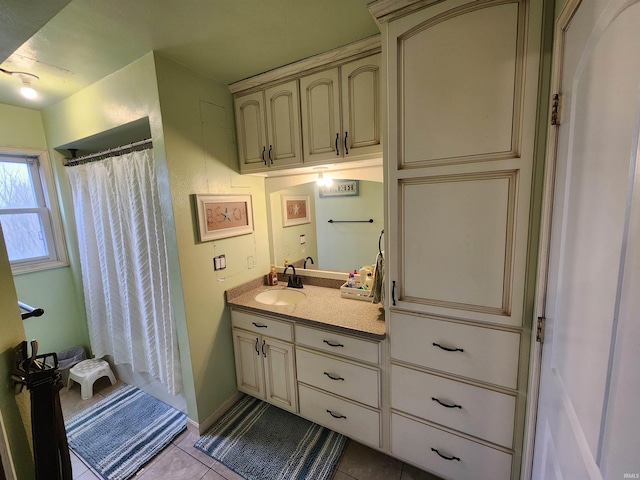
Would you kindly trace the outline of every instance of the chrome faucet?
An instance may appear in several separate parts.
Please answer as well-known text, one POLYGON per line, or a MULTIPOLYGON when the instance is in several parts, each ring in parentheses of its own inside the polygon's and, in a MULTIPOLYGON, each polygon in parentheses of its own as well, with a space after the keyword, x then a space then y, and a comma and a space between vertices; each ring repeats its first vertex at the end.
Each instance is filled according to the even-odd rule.
POLYGON ((283 271, 283 275, 285 275, 286 274, 288 269, 291 268, 293 272, 293 274, 288 276, 288 280, 287 287, 294 288, 303 288, 302 279, 297 276, 295 268, 293 265, 289 265, 285 267, 283 271))
POLYGON ((310 260, 312 265, 313 263, 314 265, 314 261, 312 257, 308 256, 304 261, 303 268, 306 269, 307 267, 307 261, 310 260))

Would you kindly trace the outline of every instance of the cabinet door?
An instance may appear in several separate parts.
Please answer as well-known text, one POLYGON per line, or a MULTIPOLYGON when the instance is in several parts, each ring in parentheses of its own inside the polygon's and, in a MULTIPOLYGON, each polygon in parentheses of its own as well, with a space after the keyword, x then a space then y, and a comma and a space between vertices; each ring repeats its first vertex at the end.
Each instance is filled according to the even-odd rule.
POLYGON ((338 68, 328 70, 300 78, 301 103, 304 153, 305 163, 320 161, 333 161, 342 157, 342 132, 340 118, 340 96, 339 73, 338 68))
POLYGON ((265 395, 263 374, 262 355, 260 347, 261 341, 259 337, 239 330, 233 329, 234 347, 234 352, 238 390, 259 398, 265 399, 265 395))
POLYGON ((389 278, 397 284, 389 286, 397 307, 429 314, 522 327, 523 318, 532 177, 535 141, 540 27, 539 4, 522 1, 507 3, 496 1, 482 3, 446 1, 394 21, 389 26, 388 49, 389 137, 389 211, 398 213, 389 216, 390 261, 389 278))
POLYGON ((293 345, 268 338, 261 339, 261 350, 263 355, 264 361, 265 397, 267 401, 281 408, 292 412, 297 413, 296 383, 293 345))
POLYGON ((343 125, 341 144, 345 158, 356 155, 373 154, 382 154, 381 139, 381 99, 380 76, 380 53, 369 57, 354 61, 341 66, 342 121, 343 125))
POLYGON ((284 166, 297 164, 302 162, 300 132, 299 99, 297 81, 294 81, 266 89, 265 94, 268 142, 266 156, 269 166, 284 166))
POLYGON ((267 169, 266 162, 265 164, 267 140, 266 135, 264 101, 264 93, 262 91, 235 98, 235 109, 238 152, 241 171, 245 172, 254 170, 267 169))

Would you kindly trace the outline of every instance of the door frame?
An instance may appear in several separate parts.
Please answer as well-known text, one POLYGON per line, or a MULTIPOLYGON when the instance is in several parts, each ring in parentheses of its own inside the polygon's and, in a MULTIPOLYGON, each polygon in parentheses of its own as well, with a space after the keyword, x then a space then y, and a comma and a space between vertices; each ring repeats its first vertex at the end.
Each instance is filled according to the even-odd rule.
POLYGON ((1 410, 0 413, 0 469, 5 470, 2 472, 6 476, 6 480, 17 480, 17 476, 11 453, 1 410))
POLYGON ((555 23, 553 31, 553 47, 550 88, 550 96, 547 110, 548 114, 545 120, 547 127, 544 174, 542 188, 542 196, 534 304, 529 364, 529 378, 527 392, 524 447, 521 471, 521 480, 530 480, 532 476, 535 445, 538 402, 541 372, 543 343, 537 341, 536 329, 539 318, 545 318, 549 258, 551 239, 551 231, 557 159, 558 126, 562 121, 562 112, 560 107, 557 125, 552 125, 550 121, 554 94, 560 92, 562 77, 562 65, 564 58, 565 33, 583 0, 567 0, 555 23))

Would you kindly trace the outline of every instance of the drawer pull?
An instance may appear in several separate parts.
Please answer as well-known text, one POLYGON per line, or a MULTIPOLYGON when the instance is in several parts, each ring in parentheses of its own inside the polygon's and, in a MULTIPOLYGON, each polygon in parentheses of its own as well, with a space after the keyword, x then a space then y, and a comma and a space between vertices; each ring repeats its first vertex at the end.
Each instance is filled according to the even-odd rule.
POLYGON ((255 350, 256 350, 258 356, 260 355, 259 346, 258 348, 259 342, 259 338, 256 338, 255 350))
POLYGON ((341 418, 346 419, 347 417, 343 415, 337 415, 332 412, 333 411, 327 410, 326 411, 333 417, 339 419, 341 418))
POLYGON ((460 348, 450 348, 442 346, 441 345, 437 343, 434 343, 431 345, 439 347, 441 349, 446 351, 453 352, 459 351, 460 352, 464 352, 464 350, 460 348))
POLYGON ((337 376, 339 377, 335 377, 330 374, 326 372, 323 373, 330 378, 332 380, 336 380, 336 381, 340 380, 344 381, 344 378, 337 376))
POLYGON ((462 407, 461 406, 456 404, 450 405, 446 404, 442 402, 438 399, 434 397, 432 397, 432 401, 434 401, 438 403, 444 407, 449 408, 457 408, 462 409, 462 407))
POLYGON ((329 342, 330 341, 324 340, 323 341, 323 342, 332 347, 344 347, 344 345, 338 343, 334 344, 329 342))
POLYGON ((460 458, 453 456, 449 457, 441 454, 437 449, 433 448, 431 448, 432 451, 436 453, 442 458, 446 460, 453 461, 453 460, 460 461, 461 461, 460 458))
POLYGON ((259 324, 255 322, 252 322, 253 325, 258 328, 268 328, 268 326, 267 325, 259 324))

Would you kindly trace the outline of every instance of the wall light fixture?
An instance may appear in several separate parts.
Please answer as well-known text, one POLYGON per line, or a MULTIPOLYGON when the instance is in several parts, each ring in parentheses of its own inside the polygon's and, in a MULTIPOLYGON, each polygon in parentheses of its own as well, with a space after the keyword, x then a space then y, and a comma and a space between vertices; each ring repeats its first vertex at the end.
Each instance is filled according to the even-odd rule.
POLYGON ((12 76, 19 78, 23 85, 20 90, 21 94, 26 98, 31 100, 37 98, 38 94, 36 90, 31 86, 31 82, 40 78, 33 74, 25 72, 10 71, 5 69, 0 68, 0 72, 12 76))

